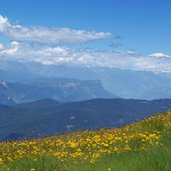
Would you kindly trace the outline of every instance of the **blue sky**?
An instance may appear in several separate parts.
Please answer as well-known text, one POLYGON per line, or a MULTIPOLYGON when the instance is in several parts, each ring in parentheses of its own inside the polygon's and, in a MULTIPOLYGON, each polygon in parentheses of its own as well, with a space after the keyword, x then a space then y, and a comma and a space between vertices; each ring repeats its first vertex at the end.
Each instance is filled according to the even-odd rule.
MULTIPOLYGON (((64 0, 60 1, 54 0, 46 1, 48 0, 28 0, 30 1, 17 0, 13 1, 9 0, 1 0, 0 11, 1 15, 8 17, 12 22, 18 21, 24 25, 28 25, 44 26, 62 28, 60 27, 65 27, 77 29, 82 29, 88 31, 98 31, 109 32, 113 34, 121 37, 121 39, 113 42, 117 42, 122 43, 126 48, 130 49, 134 49, 141 53, 152 53, 158 51, 171 54, 171 50, 170 46, 171 42, 171 36, 170 32, 171 28, 171 0, 99 0, 64 0)), ((101 45, 100 43, 96 45, 102 47, 105 43, 101 45)))
POLYGON ((92 66, 128 69, 171 72, 171 36, 170 32, 171 28, 171 0, 63 0, 59 1, 55 0, 30 0, 26 1, 20 0, 0 0, 0 59, 17 60, 25 62, 36 62, 47 65, 59 64, 92 66))

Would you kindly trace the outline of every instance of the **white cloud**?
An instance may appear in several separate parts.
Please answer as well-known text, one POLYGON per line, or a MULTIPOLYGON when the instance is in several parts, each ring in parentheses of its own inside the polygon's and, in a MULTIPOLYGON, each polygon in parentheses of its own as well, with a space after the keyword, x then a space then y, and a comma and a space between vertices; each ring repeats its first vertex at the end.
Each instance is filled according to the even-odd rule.
POLYGON ((3 33, 8 26, 9 28, 9 23, 7 18, 6 17, 2 17, 0 14, 0 33, 3 33))
POLYGON ((1 51, 4 47, 3 44, 0 44, 0 49, 1 51))
POLYGON ((128 51, 129 54, 135 54, 135 52, 133 51, 128 51))
POLYGON ((68 28, 63 28, 59 29, 55 28, 39 27, 31 26, 33 27, 26 27, 24 26, 11 24, 7 18, 0 15, 0 33, 8 37, 13 41, 8 45, 0 44, 0 60, 14 61, 27 62, 34 62, 39 63, 43 65, 69 65, 89 67, 99 67, 118 68, 134 70, 141 70, 159 72, 171 72, 171 60, 170 56, 165 54, 161 52, 154 53, 150 55, 146 55, 138 54, 133 51, 101 51, 82 49, 73 49, 64 47, 63 48, 64 44, 73 43, 82 43, 88 41, 100 39, 111 38, 113 34, 102 32, 89 32, 82 30, 75 30, 68 28))
POLYGON ((0 47, 0 54, 1 56, 6 55, 6 56, 10 55, 8 56, 16 55, 17 52, 19 48, 19 43, 14 41, 13 42, 12 41, 8 47, 3 46, 5 45, 1 46, 4 48, 1 49, 0 47))
POLYGON ((165 54, 161 52, 156 52, 158 53, 154 53, 148 56, 154 57, 161 58, 165 57, 164 58, 166 57, 167 58, 171 56, 165 54))
POLYGON ((82 49, 78 50, 79 49, 74 49, 58 46, 54 47, 44 46, 33 46, 23 43, 13 42, 8 45, 4 46, 3 44, 3 49, 0 50, 0 59, 24 62, 34 62, 39 63, 43 65, 67 65, 74 66, 93 67, 97 67, 118 68, 134 70, 141 70, 157 72, 171 72, 171 58, 156 58, 156 56, 138 54, 136 53, 125 52, 107 51, 109 50, 103 51, 99 51, 82 49))
POLYGON ((78 30, 67 28, 51 28, 45 27, 33 26, 27 27, 19 25, 15 25, 11 24, 7 18, 0 15, 0 33, 5 35, 11 39, 17 41, 25 41, 42 43, 51 44, 57 44, 55 45, 70 43, 83 43, 89 41, 101 39, 111 38, 113 37, 111 33, 107 32, 96 32, 94 31, 90 32, 82 30, 78 30))

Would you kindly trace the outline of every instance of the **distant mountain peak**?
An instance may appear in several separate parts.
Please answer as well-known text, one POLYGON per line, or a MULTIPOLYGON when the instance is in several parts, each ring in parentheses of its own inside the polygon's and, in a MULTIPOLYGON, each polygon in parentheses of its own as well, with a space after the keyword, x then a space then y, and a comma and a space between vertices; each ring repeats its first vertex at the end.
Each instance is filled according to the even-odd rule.
POLYGON ((5 81, 1 81, 0 79, 0 85, 5 86, 3 87, 8 88, 8 83, 5 81))
POLYGON ((38 81, 26 84, 18 83, 10 83, 5 81, 1 81, 0 84, 0 103, 5 104, 22 103, 29 102, 42 99, 52 99, 61 102, 79 101, 97 98, 111 98, 116 97, 104 89, 100 81, 98 80, 81 80, 66 78, 61 78, 59 79, 48 79, 38 80, 38 81))

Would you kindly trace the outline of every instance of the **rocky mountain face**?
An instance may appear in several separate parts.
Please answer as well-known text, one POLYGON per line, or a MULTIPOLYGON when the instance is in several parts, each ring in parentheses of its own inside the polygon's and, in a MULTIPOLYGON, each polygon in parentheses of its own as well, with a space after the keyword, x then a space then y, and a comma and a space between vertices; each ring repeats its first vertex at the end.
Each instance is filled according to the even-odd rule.
POLYGON ((170 92, 171 88, 171 73, 160 72, 140 71, 126 69, 108 68, 93 67, 71 66, 65 66, 61 65, 55 66, 40 65, 36 63, 32 63, 26 64, 28 63, 10 62, 3 63, 5 64, 0 63, 0 80, 5 80, 11 82, 18 82, 22 84, 25 83, 27 84, 31 82, 35 82, 38 80, 42 80, 63 78, 67 78, 81 80, 100 80, 104 89, 110 92, 118 97, 129 99, 131 98, 136 99, 145 99, 150 100, 152 99, 171 98, 170 92))
POLYGON ((111 98, 115 97, 115 96, 105 90, 104 89, 100 81, 96 80, 80 81, 81 80, 71 79, 66 79, 62 78, 64 79, 56 79, 52 80, 52 79, 40 81, 33 82, 29 84, 14 83, 10 83, 5 81, 0 81, 0 104, 6 104, 10 105, 11 104, 27 102, 46 98, 50 98, 56 100, 60 102, 64 102, 77 101, 92 99, 97 98, 111 98))

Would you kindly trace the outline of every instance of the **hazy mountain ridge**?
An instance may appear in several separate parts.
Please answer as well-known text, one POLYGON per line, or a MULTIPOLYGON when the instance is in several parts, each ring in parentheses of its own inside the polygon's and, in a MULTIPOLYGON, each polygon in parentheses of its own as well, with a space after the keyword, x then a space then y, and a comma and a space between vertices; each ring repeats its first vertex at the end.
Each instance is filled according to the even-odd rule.
POLYGON ((168 89, 166 88, 171 87, 171 73, 159 72, 158 73, 147 71, 140 71, 125 69, 109 68, 91 67, 73 66, 69 66, 59 65, 53 66, 42 65, 35 63, 28 63, 6 62, 5 67, 0 67, 0 79, 5 80, 11 82, 17 82, 29 84, 38 80, 43 81, 53 79, 65 78, 81 80, 100 80, 104 89, 110 92, 118 97, 125 98, 148 99, 171 98, 171 96, 166 93, 170 92, 170 88, 168 89), (159 91, 162 89, 164 91, 159 91))
POLYGON ((96 80, 92 80, 82 81, 74 79, 67 79, 63 78, 61 79, 57 79, 41 80, 27 84, 17 83, 11 83, 4 81, 0 81, 0 103, 3 104, 11 104, 20 103, 38 100, 40 99, 49 98, 62 102, 77 101, 86 100, 96 98, 108 98, 117 97, 110 93, 105 90, 102 86, 100 81, 96 80))

